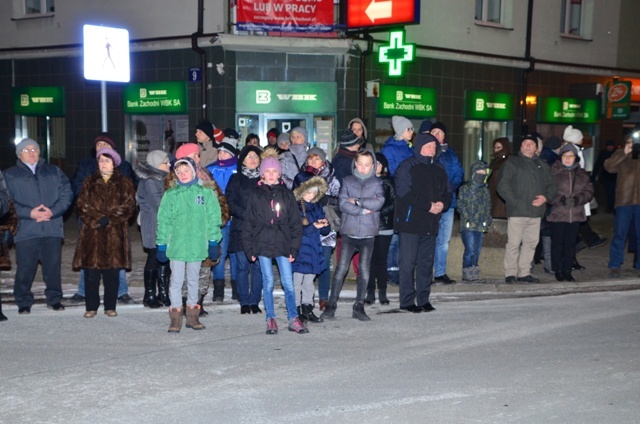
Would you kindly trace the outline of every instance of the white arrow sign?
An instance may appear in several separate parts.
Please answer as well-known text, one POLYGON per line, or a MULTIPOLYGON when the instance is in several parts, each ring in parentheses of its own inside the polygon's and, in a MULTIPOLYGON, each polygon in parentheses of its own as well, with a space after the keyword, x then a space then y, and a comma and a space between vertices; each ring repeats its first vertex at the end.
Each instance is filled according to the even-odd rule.
POLYGON ((377 19, 383 19, 392 17, 392 0, 382 1, 377 2, 373 0, 371 2, 365 11, 366 14, 373 23, 377 19))

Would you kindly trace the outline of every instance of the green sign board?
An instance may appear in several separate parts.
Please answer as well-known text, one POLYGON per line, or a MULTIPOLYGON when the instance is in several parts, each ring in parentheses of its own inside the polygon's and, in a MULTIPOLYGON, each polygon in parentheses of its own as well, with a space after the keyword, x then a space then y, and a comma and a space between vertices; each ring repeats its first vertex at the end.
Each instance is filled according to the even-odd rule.
POLYGON ((583 123, 597 123, 600 118, 600 101, 596 99, 562 98, 558 97, 538 97, 537 104, 537 119, 538 123, 564 124, 583 123))
POLYGON ((48 116, 61 117, 65 115, 65 96, 64 87, 60 86, 44 86, 40 87, 13 87, 13 110, 15 114, 29 116, 48 116))
POLYGON ((240 113, 300 113, 335 114, 337 109, 337 83, 333 82, 273 82, 251 81, 236 81, 236 110, 240 113))
POLYGON ((515 116, 515 96, 508 93, 502 93, 479 91, 465 90, 465 101, 464 120, 494 121, 506 121, 513 120, 515 116))
POLYGON ((381 85, 380 89, 377 107, 377 114, 384 116, 400 115, 408 117, 435 117, 437 112, 436 104, 437 106, 436 90, 432 88, 427 88, 403 86, 381 85))
POLYGON ((124 87, 123 92, 123 112, 129 114, 183 114, 188 113, 187 88, 187 83, 183 81, 176 81, 174 82, 158 82, 150 83, 130 84, 124 87))

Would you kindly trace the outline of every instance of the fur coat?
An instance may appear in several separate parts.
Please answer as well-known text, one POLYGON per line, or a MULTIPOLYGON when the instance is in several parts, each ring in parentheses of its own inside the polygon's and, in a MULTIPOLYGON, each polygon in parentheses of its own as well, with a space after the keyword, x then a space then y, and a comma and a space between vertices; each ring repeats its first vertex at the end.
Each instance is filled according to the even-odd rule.
POLYGON ((105 182, 99 171, 93 174, 85 180, 82 187, 76 203, 77 211, 83 222, 73 262, 73 269, 131 269, 131 248, 129 234, 129 220, 135 212, 136 206, 134 186, 130 179, 122 176, 116 167, 109 180, 105 182), (98 223, 105 216, 108 220, 107 225, 103 227, 98 223))

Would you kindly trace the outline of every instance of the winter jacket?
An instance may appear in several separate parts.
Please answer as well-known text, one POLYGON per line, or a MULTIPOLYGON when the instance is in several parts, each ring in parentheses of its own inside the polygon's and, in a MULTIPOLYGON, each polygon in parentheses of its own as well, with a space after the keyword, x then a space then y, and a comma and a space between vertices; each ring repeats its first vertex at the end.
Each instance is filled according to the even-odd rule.
POLYGON ((378 234, 380 222, 380 211, 384 203, 384 192, 381 180, 374 176, 376 167, 375 160, 371 172, 363 179, 354 172, 354 175, 345 177, 342 184, 339 197, 339 206, 341 213, 341 223, 340 234, 355 238, 367 238, 374 237, 378 234), (349 201, 350 198, 358 199, 358 205, 354 204, 349 201), (364 213, 365 210, 369 210, 373 213, 364 213))
POLYGON ((396 139, 395 136, 391 136, 385 143, 381 151, 381 152, 387 159, 389 163, 389 171, 391 176, 395 176, 395 173, 400 164, 406 159, 410 158, 414 155, 413 151, 409 143, 403 139, 396 139))
POLYGON ((337 179, 341 186, 343 179, 347 176, 352 175, 353 162, 356 155, 357 155, 357 151, 351 151, 347 149, 340 147, 335 155, 332 160, 331 164, 334 170, 334 175, 337 179))
MULTIPOLYGON (((497 194, 497 187, 500 176, 501 168, 509 156, 509 154, 500 154, 494 158, 489 166, 491 170, 488 181, 488 186, 490 194, 492 213, 492 217, 506 219, 506 205, 503 199, 497 194)), ((502 153, 502 151, 498 152, 502 153)))
POLYGON ((156 248, 157 214, 161 199, 164 192, 164 180, 168 173, 145 163, 140 163, 135 173, 139 179, 136 195, 136 200, 140 208, 139 217, 143 247, 150 249, 156 248))
POLYGON ((380 220, 379 229, 380 231, 387 230, 393 230, 394 222, 393 223, 394 213, 394 208, 396 196, 394 181, 390 176, 386 176, 382 177, 378 177, 382 182, 384 197, 384 203, 380 211, 380 220))
POLYGON ((478 170, 487 168, 487 164, 483 161, 476 161, 471 168, 471 180, 460 187, 458 202, 458 211, 460 215, 460 230, 477 231, 486 231, 490 225, 492 220, 491 211, 491 203, 489 190, 486 183, 478 183, 473 180, 478 170))
POLYGON ((578 222, 584 222, 587 218, 585 213, 584 204, 588 203, 593 197, 594 193, 594 189, 588 174, 577 164, 570 168, 563 165, 561 161, 556 161, 551 168, 552 175, 555 179, 557 188, 557 192, 554 198, 550 200, 551 209, 546 218, 547 222, 565 222, 569 223, 578 222), (574 206, 570 207, 566 205, 566 199, 574 198, 574 206))
POLYGON ((9 195, 6 186, 5 182, 4 177, 0 170, 0 217, 8 213, 9 209, 9 195))
POLYGON ((326 182, 319 177, 314 177, 301 183, 294 191, 302 223, 303 231, 301 246, 298 255, 292 265, 293 272, 304 274, 320 274, 328 267, 325 261, 320 237, 328 235, 331 230, 330 224, 319 229, 312 225, 320 219, 325 219, 325 215, 322 207, 319 202, 327 188, 326 182), (303 193, 312 187, 317 187, 319 190, 315 198, 310 202, 304 201, 302 197, 303 193))
POLYGON ((248 258, 262 256, 272 258, 281 256, 297 258, 302 238, 302 225, 296 202, 293 193, 285 186, 284 182, 271 186, 261 181, 250 196, 245 213, 245 220, 242 235, 244 251, 248 258))
POLYGON ((83 222, 80 231, 79 239, 73 261, 73 269, 131 269, 131 249, 128 220, 132 217, 136 210, 135 191, 133 184, 129 178, 121 176, 117 168, 106 183, 98 170, 84 182, 76 203, 77 212, 83 222), (99 222, 105 216, 108 220, 107 226, 101 226, 99 222))
POLYGON ((213 178, 221 189, 223 193, 226 193, 226 188, 231 177, 233 175, 237 173, 237 158, 233 158, 222 161, 218 161, 213 163, 206 167, 206 168, 211 174, 213 178))
POLYGON ((632 159, 632 153, 625 154, 623 149, 618 149, 610 158, 605 161, 604 166, 607 171, 611 173, 617 174, 617 178, 615 198, 615 207, 621 206, 640 205, 640 159, 632 159))
MULTIPOLYGON (((74 197, 78 196, 83 184, 84 180, 95 173, 98 169, 96 156, 83 158, 76 169, 76 172, 71 181, 74 197)), ((135 187, 138 184, 137 177, 130 163, 124 160, 122 160, 121 164, 117 167, 121 175, 130 179, 135 187)))
POLYGON ((288 150, 283 153, 280 157, 280 161, 282 168, 282 179, 288 188, 292 190, 294 177, 299 173, 302 167, 306 165, 307 155, 307 144, 298 144, 300 145, 291 144, 288 150))
POLYGON ((204 168, 217 161, 217 150, 216 145, 213 140, 208 140, 205 142, 200 144, 200 167, 204 168))
POLYGON ((158 228, 156 238, 156 245, 167 245, 166 255, 171 260, 190 262, 202 261, 208 257, 208 241, 220 242, 222 237, 221 228, 221 214, 217 196, 211 188, 205 187, 199 179, 196 184, 185 186, 177 184, 166 191, 162 198, 158 213, 158 228))
POLYGON ((64 237, 63 224, 63 215, 69 208, 73 200, 73 194, 69 180, 65 174, 55 165, 48 164, 41 158, 35 168, 35 175, 22 161, 18 160, 16 166, 9 168, 4 174, 7 190, 14 203, 20 222, 18 232, 14 240, 16 242, 43 237, 64 237), (41 204, 49 208, 53 215, 49 221, 37 222, 31 218, 31 210, 41 204))
POLYGON ((436 142, 436 154, 434 158, 421 156, 419 146, 414 146, 412 157, 405 160, 398 168, 395 176, 396 200, 394 215, 394 231, 402 233, 415 234, 420 236, 437 235, 441 213, 435 214, 429 212, 434 202, 443 202, 443 211, 450 207, 452 194, 449 189, 449 184, 446 172, 438 162, 438 157, 440 153, 440 145, 436 142))
MULTIPOLYGON (((301 184, 301 178, 304 180, 309 179, 302 176, 306 173, 323 178, 327 184, 327 190, 324 197, 319 201, 324 205, 328 204, 333 205, 337 205, 337 199, 339 195, 340 187, 340 182, 335 175, 333 166, 327 160, 318 170, 310 166, 303 166, 300 172, 294 179, 293 187, 294 189, 301 184)), ((350 162, 353 163, 353 158, 350 162)))
POLYGON ((453 149, 450 147, 446 150, 441 152, 439 158, 439 162, 444 168, 447 174, 449 185, 449 189, 452 194, 452 200, 449 208, 456 208, 457 204, 456 199, 456 193, 463 180, 464 174, 464 170, 453 149))
POLYGON ((496 192, 505 200, 506 205, 507 217, 519 217, 542 218, 546 211, 545 204, 535 208, 532 203, 536 196, 543 195, 549 202, 556 194, 556 184, 547 164, 536 156, 529 158, 520 153, 516 156, 511 156, 504 164, 501 169, 501 173, 496 192))
POLYGON ((240 252, 244 250, 242 243, 242 232, 244 224, 244 218, 249 198, 254 190, 258 187, 259 177, 251 178, 239 172, 231 176, 227 186, 226 197, 232 219, 229 234, 229 239, 228 252, 240 252))

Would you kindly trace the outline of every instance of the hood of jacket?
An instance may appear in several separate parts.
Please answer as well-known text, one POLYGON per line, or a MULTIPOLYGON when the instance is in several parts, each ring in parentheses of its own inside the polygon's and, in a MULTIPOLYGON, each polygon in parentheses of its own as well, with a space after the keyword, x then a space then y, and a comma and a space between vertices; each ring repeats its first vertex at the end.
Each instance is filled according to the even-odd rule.
POLYGON ((145 163, 140 163, 135 171, 135 172, 139 179, 152 179, 160 181, 164 180, 168 173, 145 163))
POLYGON ((413 151, 415 156, 419 162, 431 164, 432 163, 437 163, 442 151, 440 144, 437 139, 433 135, 425 133, 417 134, 413 142, 413 151), (422 147, 431 142, 435 142, 436 146, 436 151, 434 157, 422 156, 421 151, 422 147))
POLYGON ((316 194, 310 203, 315 203, 319 201, 325 194, 327 192, 328 186, 325 180, 321 177, 317 176, 314 176, 303 182, 297 187, 293 190, 296 200, 300 201, 303 200, 303 194, 307 191, 311 189, 316 188, 317 190, 316 194))

